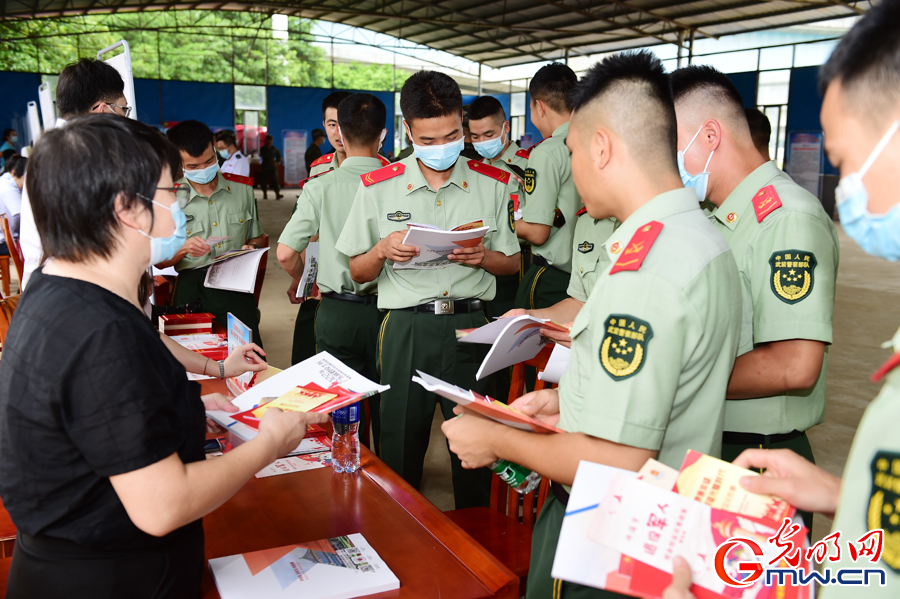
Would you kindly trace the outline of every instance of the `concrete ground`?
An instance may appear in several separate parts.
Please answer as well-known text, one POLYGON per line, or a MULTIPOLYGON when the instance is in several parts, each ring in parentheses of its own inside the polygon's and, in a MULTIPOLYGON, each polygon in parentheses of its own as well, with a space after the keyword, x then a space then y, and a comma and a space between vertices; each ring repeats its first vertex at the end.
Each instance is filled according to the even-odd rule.
MULTIPOLYGON (((895 303, 900 295, 900 265, 869 257, 839 229, 841 245, 841 263, 837 286, 834 325, 834 344, 830 347, 827 378, 828 398, 824 422, 809 432, 817 462, 829 472, 840 475, 844 466, 853 436, 865 408, 881 387, 868 381, 868 376, 890 356, 890 351, 879 348, 881 343, 891 338, 900 322, 895 303)), ((260 305, 262 315, 261 332, 271 364, 281 368, 289 366, 293 328, 298 306, 289 302, 286 293, 290 280, 280 267, 272 249, 268 255, 268 267, 260 305)), ((437 411, 421 489, 425 496, 443 510, 453 509, 453 502, 448 453, 445 439, 439 430, 440 418, 437 411)), ((289 191, 281 201, 262 200, 261 192, 257 191, 260 219, 274 246, 291 213, 296 192, 289 191)), ((832 522, 816 516, 813 536, 818 539, 826 534, 832 522)))

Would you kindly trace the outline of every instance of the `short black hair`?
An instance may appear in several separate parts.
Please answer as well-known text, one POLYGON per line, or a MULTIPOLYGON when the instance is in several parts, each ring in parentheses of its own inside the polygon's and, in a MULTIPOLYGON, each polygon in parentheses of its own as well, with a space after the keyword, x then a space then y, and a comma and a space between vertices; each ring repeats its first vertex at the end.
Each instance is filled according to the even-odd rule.
POLYGON ((78 61, 67 65, 60 74, 58 79, 56 96, 57 106, 61 117, 68 120, 76 116, 88 113, 98 102, 113 102, 124 95, 124 83, 121 76, 115 68, 101 61, 90 58, 83 58, 78 61))
POLYGON ((326 135, 325 131, 317 128, 312 130, 311 136, 312 140, 314 140, 320 137, 324 138, 326 135))
POLYGON ((694 92, 700 91, 712 95, 717 103, 725 103, 732 111, 744 114, 744 105, 742 97, 729 77, 711 66, 705 65, 692 65, 676 70, 670 74, 673 99, 677 103, 694 92))
POLYGON ((115 236, 120 224, 116 211, 116 200, 120 195, 126 208, 139 204, 152 212, 152 201, 164 169, 176 172, 181 162, 177 149, 154 129, 135 120, 113 115, 90 114, 72 119, 67 126, 46 131, 37 144, 27 166, 27 190, 45 255, 49 258, 56 257, 71 261, 82 261, 95 257, 110 257, 116 248, 115 236), (88 155, 91 160, 91 168, 84 169, 84 159, 88 155))
POLYGON ((576 86, 569 97, 578 122, 583 114, 601 110, 608 115, 609 125, 614 128, 636 158, 651 172, 659 172, 661 167, 667 170, 676 170, 677 122, 670 85, 661 61, 649 51, 622 52, 607 57, 589 69, 576 86))
POLYGON ((494 117, 497 122, 501 123, 506 120, 506 115, 502 105, 494 96, 479 96, 469 105, 468 114, 469 120, 480 120, 487 117, 494 117))
POLYGON ((5 150, 2 153, 2 157, 4 161, 6 161, 18 154, 16 150, 12 148, 5 150))
POLYGON ((353 95, 353 93, 348 91, 335 91, 325 97, 322 103, 322 117, 324 122, 326 119, 325 113, 328 108, 332 108, 337 109, 342 101, 348 97, 353 95))
POLYGON ((560 114, 566 114, 574 108, 568 96, 577 83, 578 78, 572 69, 563 63, 551 63, 540 68, 531 80, 529 86, 531 101, 539 100, 547 104, 550 109, 560 114))
POLYGON ((405 120, 437 118, 452 115, 462 115, 462 95, 458 84, 448 75, 435 71, 419 71, 408 78, 401 89, 400 104, 401 111, 405 120))
POLYGON ((236 145, 237 139, 235 133, 226 129, 225 131, 221 131, 215 134, 215 141, 222 141, 227 146, 232 145, 236 145))
POLYGON ((197 120, 187 120, 178 123, 171 128, 166 133, 166 137, 179 151, 183 151, 193 157, 200 157, 207 149, 211 145, 215 146, 214 139, 214 135, 207 125, 197 120))
POLYGON ((14 129, 8 128, 3 130, 2 139, 6 141, 11 134, 16 132, 16 130, 14 129))
POLYGON ((879 122, 893 114, 900 101, 900 15, 900 3, 896 0, 883 0, 870 9, 843 37, 819 73, 819 85, 822 96, 832 81, 839 80, 844 91, 855 95, 853 104, 862 113, 879 122))
POLYGON ((759 149, 768 148, 771 136, 771 124, 768 117, 761 111, 757 107, 745 108, 745 112, 754 146, 759 149))
POLYGON ((378 141, 385 126, 386 118, 386 108, 383 102, 374 95, 366 93, 357 93, 343 100, 338 108, 338 119, 342 138, 353 144, 371 144, 378 141))
POLYGON ((25 173, 27 165, 28 159, 22 156, 16 154, 7 159, 3 171, 9 173, 18 178, 22 177, 25 173))

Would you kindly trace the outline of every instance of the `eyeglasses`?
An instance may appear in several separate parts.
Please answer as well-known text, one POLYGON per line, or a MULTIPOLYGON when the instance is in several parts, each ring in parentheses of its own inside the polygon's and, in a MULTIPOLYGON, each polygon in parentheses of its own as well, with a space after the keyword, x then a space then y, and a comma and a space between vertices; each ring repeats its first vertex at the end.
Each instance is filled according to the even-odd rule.
POLYGON ((93 110, 102 105, 108 106, 115 114, 117 108, 124 112, 123 116, 127 118, 130 114, 133 108, 129 106, 122 106, 117 104, 105 102, 102 102, 94 106, 93 110))
POLYGON ((176 196, 176 198, 179 203, 180 207, 184 208, 190 199, 190 187, 185 184, 175 183, 173 187, 157 187, 158 190, 168 191, 176 196))

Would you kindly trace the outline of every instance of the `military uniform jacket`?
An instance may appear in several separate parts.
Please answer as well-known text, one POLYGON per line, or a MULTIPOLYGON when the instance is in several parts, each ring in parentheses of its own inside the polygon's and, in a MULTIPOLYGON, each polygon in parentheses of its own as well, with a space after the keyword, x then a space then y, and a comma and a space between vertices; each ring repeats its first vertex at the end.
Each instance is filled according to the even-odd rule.
POLYGON ((567 294, 582 303, 586 302, 598 278, 611 263, 609 257, 603 246, 618 225, 617 221, 613 218, 601 219, 593 219, 585 211, 580 211, 577 218, 574 234, 574 242, 571 274, 567 294))
MULTIPOLYGON (((205 239, 212 237, 231 237, 229 239, 218 243, 211 247, 210 253, 200 257, 194 257, 189 254, 174 266, 177 271, 210 264, 213 258, 231 250, 240 249, 250 239, 262 236, 264 232, 257 216, 256 203, 251 186, 226 180, 222 174, 217 173, 217 187, 210 197, 203 196, 191 186, 191 197, 183 210, 187 218, 186 233, 188 237, 199 236, 205 239)), ((180 179, 180 183, 190 185, 186 179, 180 179)))
POLYGON ((248 177, 250 173, 250 169, 249 160, 239 151, 235 151, 235 153, 230 156, 221 167, 221 171, 225 173, 232 173, 239 176, 248 177))
POLYGON ((521 216, 525 222, 551 226, 550 236, 542 246, 532 246, 533 253, 545 259, 551 265, 567 273, 571 272, 572 250, 576 215, 583 205, 572 178, 570 154, 565 142, 569 127, 568 121, 555 130, 552 135, 530 150, 526 171, 525 184, 526 197, 521 216))
MULTIPOLYGON (((738 355, 751 351, 757 344, 794 339, 805 339, 831 343, 835 286, 839 260, 839 245, 834 224, 815 197, 795 183, 771 161, 760 166, 740 183, 710 218, 731 246, 740 269, 744 296, 741 342, 738 355)), ((819 378, 811 389, 758 399, 727 401, 725 431, 765 434, 780 434, 795 430, 803 431, 821 422, 824 414, 827 350, 819 378)))
POLYGON ((377 158, 349 157, 342 162, 341 167, 326 175, 310 180, 304 187, 295 210, 278 241, 300 253, 306 248, 310 238, 318 232, 319 240, 317 285, 323 293, 352 293, 358 295, 367 295, 377 292, 377 285, 375 281, 363 284, 355 283, 350 276, 349 258, 336 249, 337 242, 351 209, 358 189, 362 184, 361 176, 382 166, 377 158))
MULTIPOLYGON (((436 191, 427 184, 414 155, 399 162, 370 173, 373 183, 359 187, 353 206, 336 247, 349 258, 367 252, 383 238, 395 231, 405 231, 410 223, 430 224, 448 230, 460 225, 479 220, 490 228, 483 241, 485 248, 511 256, 520 252, 504 173, 477 161, 460 158, 454 166, 447 182, 436 191), (478 168, 502 175, 499 179, 479 173, 478 168)), ((494 298, 496 287, 495 276, 482 269, 458 264, 435 270, 393 270, 393 262, 387 260, 378 279, 378 307, 383 310, 410 307, 438 299, 463 299, 476 298, 488 301, 494 298)))
POLYGON ((520 149, 517 143, 514 142, 509 144, 505 151, 497 157, 493 159, 486 159, 482 158, 481 162, 497 167, 510 173, 508 188, 509 193, 514 202, 518 199, 520 211, 524 203, 524 189, 522 188, 524 172, 527 167, 527 158, 524 151, 520 149))
POLYGON ((627 445, 657 451, 659 461, 678 469, 688 448, 715 456, 720 455, 725 392, 732 369, 740 332, 741 292, 737 268, 730 247, 703 215, 692 190, 679 189, 663 193, 635 211, 602 246, 612 264, 600 275, 585 305, 576 317, 571 331, 572 351, 569 369, 559 385, 560 428, 627 445))

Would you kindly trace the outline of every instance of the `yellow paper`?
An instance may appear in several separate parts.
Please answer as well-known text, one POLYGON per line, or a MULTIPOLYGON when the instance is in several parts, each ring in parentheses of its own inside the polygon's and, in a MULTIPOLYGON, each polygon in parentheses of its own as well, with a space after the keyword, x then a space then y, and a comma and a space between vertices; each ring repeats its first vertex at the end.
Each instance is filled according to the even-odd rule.
POLYGON ((320 405, 337 397, 337 394, 331 393, 327 393, 300 387, 296 387, 278 398, 255 409, 252 413, 255 417, 260 418, 269 408, 278 408, 284 411, 309 412, 320 405))

